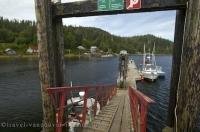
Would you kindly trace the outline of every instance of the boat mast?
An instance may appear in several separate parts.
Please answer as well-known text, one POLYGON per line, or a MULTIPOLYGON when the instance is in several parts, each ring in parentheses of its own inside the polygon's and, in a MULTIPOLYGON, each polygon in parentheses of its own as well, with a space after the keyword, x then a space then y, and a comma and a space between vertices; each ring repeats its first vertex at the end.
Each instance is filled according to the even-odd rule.
POLYGON ((146 55, 145 48, 145 43, 144 46, 143 53, 144 51, 143 58, 143 67, 145 64, 145 59, 146 55))
POLYGON ((156 61, 155 56, 154 52, 155 54, 155 43, 154 41, 154 45, 152 53, 152 57, 154 65, 156 66, 156 61))

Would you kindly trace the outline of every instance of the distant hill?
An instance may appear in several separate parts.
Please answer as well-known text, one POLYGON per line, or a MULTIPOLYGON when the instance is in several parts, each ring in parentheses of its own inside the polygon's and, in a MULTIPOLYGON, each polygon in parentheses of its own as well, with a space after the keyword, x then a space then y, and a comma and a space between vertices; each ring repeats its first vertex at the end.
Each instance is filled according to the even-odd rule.
MULTIPOLYGON (((114 35, 111 34, 101 29, 96 28, 92 27, 80 27, 64 26, 64 35, 65 49, 71 49, 72 52, 76 52, 79 45, 81 45, 89 49, 91 45, 92 46, 96 46, 100 49, 106 52, 108 49, 111 50, 116 53, 119 53, 120 50, 124 49, 128 51, 130 53, 142 53, 143 51, 143 47, 144 43, 146 45, 146 49, 148 49, 152 50, 154 41, 156 45, 156 53, 167 54, 171 53, 172 51, 172 42, 166 39, 156 37, 152 35, 148 35, 128 37, 122 37, 114 35)), ((21 20, 23 21, 5 19, 2 17, 0 17, 0 52, 7 47, 9 47, 13 48, 17 50, 23 50, 30 45, 36 45, 37 43, 36 30, 36 23, 31 21, 27 21, 21 20)))
POLYGON ((113 35, 101 29, 90 27, 74 27, 70 26, 64 28, 65 38, 65 47, 69 49, 73 49, 79 45, 86 46, 84 47, 88 48, 93 45, 94 45, 105 51, 109 50, 107 49, 112 49, 112 51, 119 53, 120 50, 124 49, 128 51, 130 53, 142 53, 144 44, 146 45, 146 49, 151 50, 152 50, 154 43, 156 44, 156 53, 164 54, 165 53, 171 53, 172 51, 172 42, 169 40, 161 38, 151 35, 147 35, 128 37, 121 37, 113 35))

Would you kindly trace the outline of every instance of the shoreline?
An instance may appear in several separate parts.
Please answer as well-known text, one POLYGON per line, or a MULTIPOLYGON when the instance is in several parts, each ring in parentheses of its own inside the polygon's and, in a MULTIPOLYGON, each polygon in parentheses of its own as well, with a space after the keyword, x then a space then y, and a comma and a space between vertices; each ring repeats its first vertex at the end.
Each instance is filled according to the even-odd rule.
MULTIPOLYGON (((27 59, 25 58, 30 59, 28 58, 33 59, 37 59, 38 57, 38 55, 0 55, 0 59, 27 59)), ((89 58, 85 56, 81 56, 74 54, 69 54, 71 55, 66 54, 65 53, 64 58, 89 58)), ((154 55, 165 56, 172 56, 172 54, 156 54, 154 55)), ((144 55, 142 54, 129 54, 132 55, 144 55)))
MULTIPOLYGON (((163 56, 167 56, 171 55, 172 57, 172 53, 166 54, 168 53, 164 54, 153 54, 156 55, 163 56)), ((130 54, 133 55, 144 55, 142 54, 130 54)))
MULTIPOLYGON (((38 57, 38 55, 0 55, 0 59, 27 59, 25 58, 30 59, 28 58, 33 59, 37 59, 38 57)), ((64 58, 79 58, 79 55, 72 54, 70 55, 64 55, 64 58)))
POLYGON ((15 59, 20 58, 38 58, 38 56, 36 55, 0 55, 0 59, 6 59, 17 58, 15 59))

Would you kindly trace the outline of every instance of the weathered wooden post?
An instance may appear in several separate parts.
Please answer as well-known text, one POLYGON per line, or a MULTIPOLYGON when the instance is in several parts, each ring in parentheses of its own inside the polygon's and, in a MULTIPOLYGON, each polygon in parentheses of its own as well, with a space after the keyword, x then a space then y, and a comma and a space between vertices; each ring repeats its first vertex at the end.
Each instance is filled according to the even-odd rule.
POLYGON ((180 73, 178 88, 177 93, 177 103, 175 111, 175 118, 176 116, 175 124, 176 132, 192 132, 194 127, 197 122, 198 117, 200 112, 200 1, 198 0, 192 0, 188 1, 188 7, 186 13, 185 31, 184 32, 183 46, 181 62, 180 73))
POLYGON ((169 101, 168 116, 167 125, 170 127, 174 127, 174 117, 175 119, 174 113, 176 102, 176 96, 178 84, 180 71, 181 56, 182 52, 183 34, 184 30, 185 18, 185 10, 177 10, 176 12, 176 16, 175 33, 173 49, 172 70, 171 73, 171 77, 170 94, 169 101))
MULTIPOLYGON (((62 20, 53 18, 52 9, 52 4, 51 0, 35 0, 35 4, 37 23, 37 36, 38 40, 39 58, 39 71, 41 86, 42 99, 43 113, 43 123, 47 124, 52 123, 50 124, 55 124, 55 115, 50 98, 47 92, 46 88, 51 87, 64 85, 64 54, 62 28, 62 20)), ((44 124, 43 131, 44 132, 54 132, 54 129, 55 130, 53 126, 49 127, 45 127, 45 125, 44 124)))
MULTIPOLYGON (((65 73, 64 55, 64 38, 63 27, 62 18, 55 18, 57 17, 53 18, 52 22, 53 36, 54 54, 55 64, 56 62, 55 68, 56 86, 63 86, 65 81, 65 76, 64 71, 65 73)), ((53 0, 56 4, 56 2, 61 3, 61 0, 53 0)))
POLYGON ((125 53, 123 52, 121 53, 120 51, 119 62, 119 72, 118 83, 118 87, 121 88, 125 88, 123 89, 127 88, 126 85, 127 72, 128 66, 128 55, 125 51, 125 53))

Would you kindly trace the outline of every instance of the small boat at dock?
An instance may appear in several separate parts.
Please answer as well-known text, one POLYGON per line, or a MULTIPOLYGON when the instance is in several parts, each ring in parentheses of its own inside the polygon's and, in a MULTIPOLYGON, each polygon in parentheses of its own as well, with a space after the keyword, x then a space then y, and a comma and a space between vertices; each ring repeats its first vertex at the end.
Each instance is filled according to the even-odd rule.
POLYGON ((165 77, 165 73, 166 72, 162 71, 162 67, 160 66, 156 66, 157 74, 158 72, 158 77, 163 78, 165 77))
POLYGON ((161 66, 157 66, 155 56, 154 54, 155 50, 155 43, 154 46, 152 53, 148 52, 150 53, 146 53, 145 48, 145 44, 144 47, 143 62, 142 67, 141 65, 140 73, 143 79, 149 80, 153 82, 154 81, 157 79, 159 78, 157 77, 163 77, 165 76, 165 72, 161 70, 163 69, 162 68, 161 66))
POLYGON ((152 58, 151 54, 145 54, 145 61, 143 65, 142 64, 141 74, 142 78, 147 79, 145 80, 149 80, 153 82, 154 81, 158 78, 158 75, 156 67, 153 63, 151 59, 152 59, 152 58))
POLYGON ((101 55, 102 59, 103 58, 113 57, 113 54, 104 54, 106 55, 101 55))

